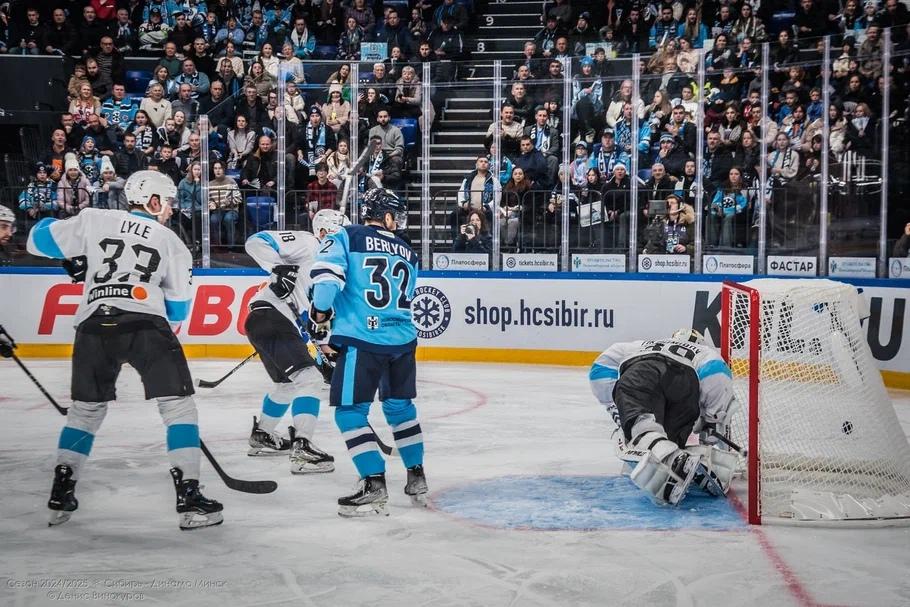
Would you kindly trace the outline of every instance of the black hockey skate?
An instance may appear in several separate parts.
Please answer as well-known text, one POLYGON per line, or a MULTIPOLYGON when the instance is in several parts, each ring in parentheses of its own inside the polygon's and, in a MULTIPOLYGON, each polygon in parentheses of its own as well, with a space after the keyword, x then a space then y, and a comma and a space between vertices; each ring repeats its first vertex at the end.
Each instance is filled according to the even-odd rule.
POLYGON ((289 429, 291 448, 289 457, 291 473, 295 474, 318 473, 325 473, 334 471, 334 457, 322 451, 306 438, 296 436, 296 430, 292 425, 289 429))
POLYGON ((424 471, 422 465, 417 465, 407 469, 407 482, 404 489, 404 493, 410 497, 412 504, 423 507, 427 507, 427 498, 428 488, 424 471))
POLYGON ((218 501, 209 499, 201 494, 198 479, 183 479, 183 472, 178 468, 171 468, 170 472, 174 482, 176 493, 176 507, 180 529, 189 530, 204 527, 218 525, 224 521, 221 513, 223 506, 218 501))
POLYGON ((73 471, 71 467, 65 464, 56 465, 51 495, 47 505, 50 511, 49 526, 55 526, 66 522, 70 519, 71 515, 78 507, 78 502, 74 494, 75 485, 77 481, 72 480, 73 471))
POLYGON ((289 451, 291 446, 291 441, 283 437, 276 433, 269 433, 263 430, 259 429, 258 420, 254 415, 253 422, 253 426, 250 437, 248 442, 250 447, 248 451, 248 456, 266 456, 281 455, 285 452, 289 451))
POLYGON ((384 474, 378 474, 369 476, 361 480, 356 493, 338 499, 339 508, 337 513, 343 517, 362 517, 374 515, 388 515, 388 496, 384 474))

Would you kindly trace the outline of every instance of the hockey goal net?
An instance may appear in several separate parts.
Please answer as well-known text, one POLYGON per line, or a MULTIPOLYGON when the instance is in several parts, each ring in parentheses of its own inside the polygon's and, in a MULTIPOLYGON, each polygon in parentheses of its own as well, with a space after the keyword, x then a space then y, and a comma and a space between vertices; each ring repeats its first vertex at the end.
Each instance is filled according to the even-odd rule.
POLYGON ((864 337, 860 319, 864 303, 854 286, 827 280, 757 279, 744 284, 724 283, 722 295, 721 351, 733 372, 735 392, 741 408, 731 424, 731 439, 747 449, 748 514, 750 523, 775 522, 879 524, 910 523, 910 448, 864 337))

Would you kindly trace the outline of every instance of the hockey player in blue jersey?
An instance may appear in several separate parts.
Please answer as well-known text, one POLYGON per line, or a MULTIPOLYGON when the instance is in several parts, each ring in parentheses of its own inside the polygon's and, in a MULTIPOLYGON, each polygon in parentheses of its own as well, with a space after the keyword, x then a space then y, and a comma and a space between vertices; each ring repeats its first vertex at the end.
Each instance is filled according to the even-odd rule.
POLYGON ((390 426, 407 473, 405 492, 415 504, 426 505, 427 485, 423 469, 423 438, 413 400, 416 396, 416 331, 412 323, 410 307, 417 279, 417 256, 405 242, 394 234, 397 227, 405 225, 407 206, 392 191, 374 188, 364 195, 361 208, 364 225, 349 225, 323 242, 312 268, 313 293, 310 314, 311 335, 317 338, 331 326, 330 346, 339 353, 330 391, 330 404, 337 407, 335 418, 361 479, 358 489, 354 494, 338 499, 339 514, 346 517, 388 513, 384 462, 368 419, 369 409, 378 389, 384 415, 390 426))
POLYGON ((616 343, 601 354, 592 365, 589 377, 593 393, 604 406, 622 432, 618 455, 626 462, 635 465, 630 474, 633 482, 659 504, 679 505, 693 482, 712 495, 725 495, 738 463, 738 456, 716 446, 715 432, 725 430, 734 402, 731 371, 716 350, 704 344, 704 337, 693 329, 681 329, 669 339, 616 343), (700 444, 687 447, 687 441, 693 430, 699 432, 700 444))
POLYGON ((339 210, 323 209, 313 217, 313 233, 301 231, 261 231, 250 237, 245 246, 247 253, 264 269, 270 272, 270 283, 251 299, 245 327, 248 339, 255 348, 273 384, 263 400, 260 419, 254 418, 248 454, 252 456, 289 454, 291 472, 295 474, 330 472, 334 470, 334 458, 317 447, 312 440, 321 403, 316 394, 323 383, 323 376, 314 369, 318 364, 310 354, 300 330, 300 312, 309 309, 310 270, 320 246, 320 241, 350 223, 339 210), (290 440, 283 437, 274 430, 289 408, 295 425, 289 427, 290 440))

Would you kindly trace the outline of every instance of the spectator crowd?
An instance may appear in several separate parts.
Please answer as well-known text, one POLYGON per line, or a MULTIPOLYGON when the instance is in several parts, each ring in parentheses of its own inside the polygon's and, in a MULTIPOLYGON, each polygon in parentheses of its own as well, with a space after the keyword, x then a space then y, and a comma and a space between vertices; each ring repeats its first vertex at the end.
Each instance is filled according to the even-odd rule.
MULTIPOLYGON (((704 243, 710 248, 746 248, 755 246, 760 211, 767 211, 772 245, 797 249, 816 246, 820 181, 823 156, 846 193, 857 178, 881 178, 881 130, 904 125, 910 56, 907 7, 900 0, 807 0, 791 1, 709 0, 679 2, 549 0, 541 3, 540 28, 508 65, 500 113, 485 131, 484 148, 462 182, 447 220, 454 249, 491 252, 490 232, 496 216, 505 248, 534 250, 558 247, 563 219, 569 217, 571 247, 622 252, 628 248, 633 216, 641 251, 693 254, 696 209, 701 210, 704 243), (572 65, 570 122, 563 126, 564 62, 572 65), (638 95, 633 95, 630 55, 641 55, 638 95), (883 61, 884 28, 891 28, 892 64, 883 61), (830 36, 835 53, 826 58, 820 54, 823 36, 830 36), (761 45, 771 42, 770 64, 761 65, 761 45), (704 52, 705 82, 698 87, 699 53, 704 52), (494 140, 499 140, 501 165, 493 171, 494 140), (882 116, 884 90, 890 90, 891 112, 882 116), (822 71, 830 67, 830 89, 824 92, 822 71), (768 72, 768 97, 763 97, 762 72, 768 72), (763 163, 768 189, 758 187, 763 163), (632 180, 638 181, 638 199, 632 200, 632 180), (567 146, 570 163, 561 164, 567 146)), ((124 208, 123 181, 135 170, 151 168, 169 175, 179 187, 174 227, 191 246, 198 247, 203 208, 208 207, 213 245, 231 247, 270 220, 253 207, 275 203, 279 121, 288 134, 284 159, 290 222, 305 226, 322 207, 346 210, 353 195, 375 186, 403 191, 416 155, 405 137, 432 130, 445 96, 445 84, 467 78, 465 37, 486 4, 478 0, 298 0, 290 1, 215 0, 91 0, 86 3, 11 3, 0 6, 0 53, 74 57, 67 91, 69 104, 17 202, 24 222, 48 216, 67 217, 86 207, 124 208), (350 62, 361 62, 364 42, 382 45, 387 58, 362 69, 355 99, 350 62), (126 57, 155 58, 148 82, 136 83, 126 57), (312 59, 337 59, 337 69, 326 79, 312 80, 312 59), (420 78, 428 62, 435 89, 426 113, 420 78), (203 165, 208 166, 208 195, 202 199, 203 165), (351 137, 356 134, 361 154, 352 156, 351 137), (199 132, 201 115, 208 116, 209 132, 199 132)), ((862 216, 862 203, 847 195, 833 205, 836 217, 862 216)))

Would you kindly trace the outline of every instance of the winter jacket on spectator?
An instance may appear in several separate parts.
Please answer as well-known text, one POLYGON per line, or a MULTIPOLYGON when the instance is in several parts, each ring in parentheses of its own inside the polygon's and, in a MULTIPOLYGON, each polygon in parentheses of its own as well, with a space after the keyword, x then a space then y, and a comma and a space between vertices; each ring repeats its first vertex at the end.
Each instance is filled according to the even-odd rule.
POLYGON ((444 18, 448 16, 452 18, 454 27, 462 31, 469 24, 469 17, 464 6, 456 0, 450 3, 444 2, 434 11, 432 21, 434 25, 439 26, 444 18))
POLYGON ((601 191, 604 211, 607 221, 611 220, 617 216, 628 211, 630 207, 631 185, 630 177, 627 173, 622 180, 618 180, 614 177, 604 184, 601 191))
POLYGON ((777 149, 771 151, 767 157, 767 166, 769 171, 774 175, 774 169, 779 169, 777 180, 785 182, 794 178, 797 174, 800 167, 800 160, 799 153, 789 148, 785 151, 781 151, 777 149))
POLYGON ((691 256, 694 252, 694 232, 692 227, 677 220, 666 219, 656 226, 649 226, 646 230, 648 239, 644 247, 644 254, 687 254, 691 256), (685 252, 676 252, 677 244, 686 248, 685 252))
POLYGON ((74 43, 77 39, 77 34, 75 28, 68 20, 61 24, 50 23, 43 29, 41 41, 41 48, 43 53, 52 52, 58 50, 68 55, 75 53, 74 43), (47 50, 50 47, 51 51, 47 50))
POLYGON ((210 87, 210 78, 204 73, 197 69, 193 74, 189 75, 182 72, 174 78, 174 82, 178 87, 183 84, 189 84, 192 89, 192 98, 196 100, 202 95, 208 95, 210 87))
MULTIPOLYGON (((170 27, 163 23, 153 23, 145 20, 138 28, 138 37, 140 48, 144 47, 152 49, 156 49, 160 50, 169 37, 171 31, 170 27)), ((169 73, 174 74, 179 70, 171 72, 169 68, 169 73)))
POLYGON ((124 149, 115 153, 113 160, 115 171, 118 175, 124 175, 128 176, 137 171, 146 169, 148 165, 148 159, 143 153, 138 145, 131 151, 124 149))
POLYGON ((540 127, 535 123, 524 128, 524 135, 530 137, 535 148, 545 154, 560 157, 561 143, 561 133, 556 129, 554 129, 547 125, 540 127))
MULTIPOLYGON (((498 205, 501 198, 501 184, 494 177, 492 172, 488 172, 484 180, 483 191, 481 195, 481 205, 486 211, 491 211, 494 205, 498 205)), ((475 169, 466 175, 460 186, 457 197, 457 203, 462 204, 472 201, 472 184, 479 172, 475 169)))
POLYGON ((445 32, 442 28, 436 28, 429 35, 428 40, 433 50, 441 50, 445 52, 444 59, 456 60, 462 57, 464 53, 464 44, 462 34, 456 29, 452 28, 445 32))
POLYGON ((362 27, 358 26, 352 30, 345 29, 341 34, 338 41, 337 58, 345 60, 356 59, 360 59, 360 45, 364 40, 367 34, 362 27))
POLYGON ((403 55, 407 57, 412 55, 413 38, 404 21, 399 21, 397 26, 393 27, 386 23, 376 28, 372 37, 374 42, 386 43, 390 54, 392 47, 397 46, 401 49, 403 55))
POLYGON ((295 57, 302 60, 311 58, 313 52, 316 46, 316 37, 306 27, 303 32, 299 32, 295 29, 292 29, 285 42, 290 43, 293 47, 295 57))
POLYGON ((628 170, 631 166, 631 158, 629 154, 620 151, 615 147, 611 150, 607 151, 602 144, 595 144, 592 153, 589 158, 588 167, 598 169, 601 175, 609 176, 613 174, 613 168, 618 164, 623 164, 628 170))
POLYGON ((82 18, 78 28, 78 42, 77 51, 83 54, 93 54, 99 47, 100 38, 108 34, 108 26, 97 18, 89 22, 82 18))
POLYGON ((244 165, 241 175, 241 185, 256 189, 264 189, 275 186, 267 186, 268 183, 277 183, 276 175, 277 164, 274 151, 266 154, 257 149, 254 153, 250 155, 244 165))
POLYGON ((58 204, 67 215, 74 215, 91 204, 92 193, 93 189, 92 185, 81 171, 75 181, 71 181, 67 176, 62 177, 57 184, 57 198, 58 204))
POLYGON ((53 217, 58 209, 57 190, 57 184, 51 180, 40 181, 34 178, 21 193, 18 198, 19 209, 27 214, 30 218, 45 217, 53 217))
POLYGON ((727 179, 729 173, 729 169, 734 165, 735 158, 733 152, 724 149, 719 146, 713 151, 706 148, 703 156, 705 179, 715 185, 719 185, 727 179))
POLYGON ((203 114, 207 115, 212 126, 219 126, 230 127, 234 124, 236 113, 234 99, 230 97, 223 97, 216 100, 210 95, 201 99, 198 106, 199 115, 203 114))
POLYGON ((543 154, 535 149, 530 152, 525 154, 520 154, 512 159, 515 166, 523 170, 527 179, 531 180, 540 189, 549 190, 551 186, 547 162, 543 154))

